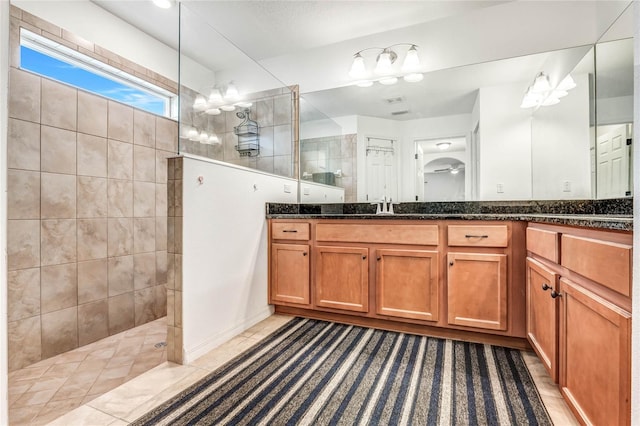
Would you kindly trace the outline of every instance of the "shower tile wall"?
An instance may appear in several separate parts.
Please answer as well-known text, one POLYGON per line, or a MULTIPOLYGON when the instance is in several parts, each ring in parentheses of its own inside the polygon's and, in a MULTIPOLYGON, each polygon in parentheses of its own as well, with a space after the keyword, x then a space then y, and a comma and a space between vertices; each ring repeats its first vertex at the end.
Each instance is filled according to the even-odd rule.
POLYGON ((292 91, 287 88, 276 89, 264 92, 247 95, 253 104, 250 108, 250 116, 260 125, 260 154, 256 157, 241 157, 235 147, 238 141, 233 128, 242 122, 236 115, 240 108, 232 112, 223 112, 216 116, 194 111, 192 107, 197 93, 185 87, 181 87, 181 125, 180 152, 193 154, 288 177, 294 177, 296 158, 294 147, 296 130, 293 126, 295 113, 292 98, 292 91), (191 126, 198 130, 216 134, 222 142, 218 145, 208 145, 182 137, 191 126))
MULTIPOLYGON (((18 66, 19 55, 13 55, 9 85, 8 186, 8 299, 9 369, 14 370, 166 315, 167 251, 167 159, 177 152, 178 126, 175 121, 148 113, 21 70, 18 66)), ((12 30, 21 25, 36 28, 19 20, 21 10, 12 7, 12 30)), ((12 48, 16 48, 17 31, 12 31, 12 48)))
POLYGON ((310 175, 315 173, 334 172, 341 171, 341 177, 336 176, 335 179, 336 186, 344 188, 345 192, 345 202, 357 202, 357 134, 348 134, 346 135, 340 135, 316 138, 305 139, 300 141, 300 158, 302 174, 303 179, 313 180, 310 175))

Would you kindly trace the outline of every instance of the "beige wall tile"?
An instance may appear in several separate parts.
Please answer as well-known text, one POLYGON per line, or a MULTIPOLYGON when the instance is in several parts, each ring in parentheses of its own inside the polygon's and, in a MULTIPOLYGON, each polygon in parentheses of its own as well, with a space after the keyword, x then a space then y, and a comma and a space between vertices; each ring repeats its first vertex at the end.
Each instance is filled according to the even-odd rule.
POLYGON ((171 289, 166 290, 167 312, 167 326, 175 326, 175 291, 171 289))
POLYGON ((110 178, 130 180, 133 178, 133 145, 129 143, 108 139, 108 177, 110 178))
POLYGON ((263 157, 261 151, 261 156, 257 158, 257 166, 256 164, 257 169, 268 173, 273 173, 274 168, 274 164, 273 157, 271 156, 267 157, 263 157))
POLYGON ((58 354, 63 353, 78 347, 77 312, 77 307, 73 307, 42 315, 42 358, 45 359, 58 354))
POLYGON ((33 122, 40 122, 41 102, 41 78, 28 72, 11 67, 9 70, 9 98, 8 111, 9 117, 17 118, 33 122))
POLYGON ((176 180, 174 184, 175 185, 174 192, 174 198, 175 196, 174 203, 175 209, 174 213, 176 217, 181 217, 183 214, 182 206, 183 206, 183 180, 176 180))
POLYGON ((174 233, 174 249, 176 254, 182 254, 182 218, 176 218, 174 226, 175 226, 174 233))
POLYGON ((7 160, 7 167, 10 168, 40 171, 40 124, 16 119, 8 119, 7 160))
POLYGON ((77 94, 78 90, 67 85, 44 78, 42 78, 41 124, 74 131, 77 130, 77 94))
POLYGON ((133 176, 134 180, 138 181, 155 182, 156 156, 156 150, 145 146, 134 145, 134 157, 133 176))
POLYGON ((167 265, 168 255, 166 251, 156 251, 156 282, 158 285, 167 283, 167 265))
POLYGON ((155 190, 155 184, 151 182, 134 182, 133 186, 134 188, 134 217, 155 217, 155 201, 156 197, 155 190))
POLYGON ((291 124, 292 120, 292 103, 291 94, 280 96, 274 98, 274 120, 273 124, 276 125, 291 124))
POLYGON ((156 183, 166 183, 167 181, 168 171, 167 158, 177 155, 175 153, 171 153, 164 151, 156 150, 156 183))
POLYGON ((76 262, 77 258, 76 253, 77 242, 76 223, 76 219, 51 219, 51 220, 41 220, 41 265, 56 265, 65 263, 76 262))
POLYGON ((80 304, 108 298, 108 263, 106 258, 97 260, 82 262, 78 262, 78 303, 80 304))
POLYGON ((82 133, 103 137, 107 137, 107 119, 108 113, 107 100, 99 96, 79 90, 78 93, 78 131, 82 133))
POLYGON ((122 294, 108 299, 109 307, 109 334, 112 335, 128 329, 134 327, 135 323, 134 316, 134 299, 133 292, 122 294))
POLYGON ((107 258, 107 218, 102 219, 77 219, 77 232, 78 244, 77 251, 78 261, 107 258))
POLYGON ((61 29, 57 26, 40 18, 29 13, 23 10, 22 16, 22 20, 38 28, 56 36, 61 36, 61 29))
POLYGON ((120 257, 113 257, 108 259, 108 293, 110 297, 133 291, 134 287, 134 263, 133 256, 122 256, 120 257))
POLYGON ((43 266, 41 269, 41 301, 42 305, 41 309, 43 314, 71 307, 77 306, 77 263, 70 263, 68 264, 49 266, 43 266))
POLYGON ((155 319, 155 290, 152 286, 144 289, 135 291, 134 296, 135 326, 137 326, 146 323, 155 319))
POLYGON ((175 257, 175 282, 174 286, 176 291, 182 291, 182 255, 176 254, 175 257))
POLYGON ((72 175, 45 173, 41 173, 41 217, 44 219, 67 219, 76 217, 76 176, 72 175))
POLYGON ((114 101, 108 101, 108 138, 131 143, 133 142, 133 108, 114 101))
POLYGON ((107 177, 107 139, 101 137, 78 133, 77 136, 77 174, 80 175, 100 177, 107 177))
POLYGON ((167 250, 167 216, 157 216, 155 219, 156 222, 155 227, 155 250, 160 251, 167 250))
POLYGON ((133 253, 133 218, 110 218, 108 221, 108 257, 128 255, 133 253))
POLYGON ((38 267, 40 266, 40 220, 8 220, 7 237, 8 269, 11 270, 38 267))
POLYGON ((156 285, 156 255, 155 251, 150 253, 134 254, 134 289, 137 290, 154 286, 156 285))
POLYGON ((154 314, 155 318, 160 318, 167 315, 167 288, 163 285, 157 285, 154 287, 155 293, 155 308, 154 314))
POLYGON ((79 345, 82 346, 94 342, 103 338, 108 337, 108 300, 105 299, 78 306, 78 335, 79 345))
POLYGON ((253 116, 255 120, 259 122, 261 126, 272 126, 274 122, 274 105, 273 98, 268 98, 259 101, 255 103, 255 110, 256 112, 253 116))
POLYGON ((270 127, 260 128, 260 157, 268 157, 274 155, 274 137, 273 126, 268 126, 270 127))
POLYGON ((7 308, 8 308, 8 322, 24 319, 40 314, 40 268, 32 268, 8 272, 7 280, 8 292, 7 308))
POLYGON ((182 328, 176 327, 174 330, 174 358, 176 363, 182 364, 183 360, 183 337, 182 328))
POLYGON ((40 219, 40 173, 31 171, 15 170, 9 169, 7 172, 7 211, 8 219, 40 219))
POLYGON ((32 364, 42 359, 41 348, 41 328, 40 315, 8 323, 8 355, 9 371, 13 371, 32 364))
POLYGON ((133 183, 130 181, 110 179, 108 181, 108 213, 109 217, 133 217, 133 183))
POLYGON ((171 217, 175 217, 176 215, 175 203, 176 199, 175 194, 176 180, 169 180, 167 184, 167 215, 171 217))
POLYGON ((162 183, 158 183, 156 186, 156 216, 167 216, 168 211, 167 202, 167 184, 162 183))
POLYGON ((291 155, 292 151, 292 140, 291 125, 282 125, 278 126, 274 126, 274 155, 291 155))
POLYGON ((281 156, 274 156, 274 174, 287 177, 293 177, 292 163, 292 159, 290 155, 285 155, 281 156))
POLYGON ((176 218, 169 216, 167 219, 167 251, 170 253, 175 253, 175 226, 176 218))
POLYGON ((178 124, 176 121, 166 118, 160 117, 156 117, 156 148, 162 150, 177 153, 178 147, 178 124))
POLYGON ((147 218, 134 218, 134 253, 155 252, 155 232, 156 222, 154 217, 147 218))
POLYGON ((155 148, 156 131, 155 126, 155 115, 151 114, 135 109, 134 110, 134 134, 133 136, 134 144, 155 148))
POLYGON ((168 326, 167 329, 167 361, 172 362, 176 362, 175 357, 175 327, 173 326, 168 326))
POLYGON ((46 172, 72 174, 76 174, 76 132, 43 125, 41 128, 41 170, 46 172))
POLYGON ((107 179, 103 178, 79 176, 77 178, 77 218, 103 218, 107 217, 108 210, 107 195, 107 179))
POLYGON ((183 300, 182 295, 182 291, 175 290, 175 294, 174 295, 175 299, 174 306, 174 320, 175 326, 181 328, 182 326, 182 314, 183 308, 182 304, 183 300))

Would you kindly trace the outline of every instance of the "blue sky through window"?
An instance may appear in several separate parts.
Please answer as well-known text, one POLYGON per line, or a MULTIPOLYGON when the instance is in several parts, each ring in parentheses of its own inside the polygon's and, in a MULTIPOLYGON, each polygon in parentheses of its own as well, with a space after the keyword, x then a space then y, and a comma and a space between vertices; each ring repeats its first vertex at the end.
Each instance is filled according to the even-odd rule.
POLYGON ((166 100, 162 98, 91 72, 69 63, 57 59, 27 47, 21 45, 21 67, 25 69, 100 95, 159 115, 165 115, 165 108, 166 100))

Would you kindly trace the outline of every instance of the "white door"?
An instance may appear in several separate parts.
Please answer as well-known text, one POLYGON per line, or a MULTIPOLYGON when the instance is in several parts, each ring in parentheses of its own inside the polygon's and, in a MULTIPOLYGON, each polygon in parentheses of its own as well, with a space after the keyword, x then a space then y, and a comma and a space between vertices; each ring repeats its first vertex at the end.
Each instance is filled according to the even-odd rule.
POLYGON ((392 199, 398 201, 397 194, 397 180, 395 166, 394 152, 389 149, 382 149, 367 147, 367 155, 366 170, 367 180, 367 201, 378 201, 386 198, 388 200, 392 199))
POLYGON ((627 146, 627 129, 625 124, 612 129, 611 131, 597 138, 596 156, 597 166, 597 199, 624 197, 630 191, 629 176, 629 150, 627 146))
POLYGON ((422 147, 417 144, 416 145, 416 152, 415 159, 416 163, 415 188, 415 201, 423 201, 425 196, 424 173, 424 153, 422 147))

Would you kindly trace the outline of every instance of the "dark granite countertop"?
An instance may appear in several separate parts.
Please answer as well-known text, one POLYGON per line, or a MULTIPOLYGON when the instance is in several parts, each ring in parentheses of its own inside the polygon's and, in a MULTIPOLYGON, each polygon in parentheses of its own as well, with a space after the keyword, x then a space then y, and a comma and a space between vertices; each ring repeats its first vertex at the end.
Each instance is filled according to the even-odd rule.
POLYGON ((515 220, 625 231, 631 231, 633 227, 633 200, 629 198, 606 200, 550 201, 486 202, 401 203, 394 206, 395 215, 375 214, 375 206, 367 203, 321 204, 292 204, 266 203, 266 218, 283 219, 329 219, 412 220, 515 220))

